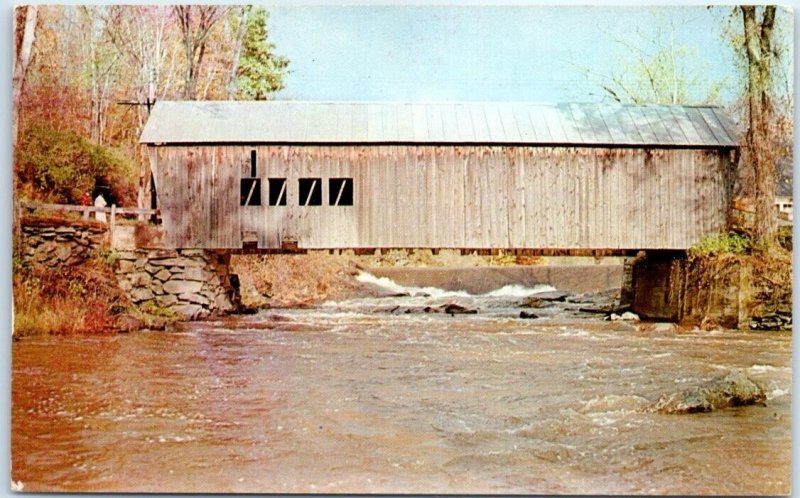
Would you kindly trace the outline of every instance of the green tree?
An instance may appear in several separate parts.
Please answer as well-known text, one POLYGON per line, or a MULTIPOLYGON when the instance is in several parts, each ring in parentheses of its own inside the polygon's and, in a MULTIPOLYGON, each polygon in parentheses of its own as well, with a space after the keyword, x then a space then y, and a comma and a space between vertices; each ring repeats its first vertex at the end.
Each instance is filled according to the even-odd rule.
POLYGON ((131 162, 116 150, 93 143, 80 134, 70 130, 59 130, 47 125, 31 125, 19 136, 20 144, 17 160, 17 175, 20 179, 19 196, 26 199, 60 203, 79 204, 84 193, 94 191, 98 188, 104 188, 109 200, 119 205, 131 206, 134 201, 134 191, 131 162))
POLYGON ((243 100, 266 100, 270 94, 281 90, 284 86, 284 77, 288 70, 289 60, 274 53, 275 45, 268 40, 268 32, 267 25, 269 14, 263 7, 251 7, 245 19, 246 29, 239 59, 236 82, 237 92, 237 98, 243 100))

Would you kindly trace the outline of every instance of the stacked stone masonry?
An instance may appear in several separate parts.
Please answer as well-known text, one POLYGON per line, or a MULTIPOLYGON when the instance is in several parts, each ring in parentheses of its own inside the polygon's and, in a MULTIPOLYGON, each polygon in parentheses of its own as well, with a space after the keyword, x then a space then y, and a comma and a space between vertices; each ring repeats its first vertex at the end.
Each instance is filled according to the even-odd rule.
POLYGON ((128 293, 135 304, 145 310, 149 307, 166 308, 187 319, 196 319, 228 312, 235 309, 231 299, 233 292, 229 283, 227 255, 211 253, 203 250, 149 250, 137 249, 118 251, 118 261, 116 271, 121 288, 128 293))
POLYGON ((90 224, 61 226, 28 224, 22 227, 24 250, 22 254, 22 264, 28 266, 37 265, 52 268, 77 265, 93 257, 104 242, 106 237, 106 228, 100 225, 90 224))

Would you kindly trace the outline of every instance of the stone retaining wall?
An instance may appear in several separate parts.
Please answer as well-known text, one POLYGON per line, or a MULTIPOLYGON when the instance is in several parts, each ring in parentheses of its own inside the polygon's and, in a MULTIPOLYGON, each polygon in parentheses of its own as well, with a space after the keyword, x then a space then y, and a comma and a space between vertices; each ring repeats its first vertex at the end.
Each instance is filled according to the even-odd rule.
POLYGON ((230 284, 228 272, 228 255, 199 250, 147 250, 118 250, 118 264, 116 270, 120 285, 130 296, 134 303, 146 310, 150 307, 165 308, 179 314, 186 319, 196 319, 206 317, 212 314, 229 312, 235 308, 235 292, 230 284))
POLYGON ((51 268, 77 265, 94 256, 99 248, 104 244, 106 236, 106 227, 100 223, 85 222, 68 225, 52 224, 40 221, 22 219, 23 248, 22 253, 22 264, 28 266, 38 265, 51 268))
POLYGON ((790 280, 772 282, 770 278, 779 279, 779 273, 771 277, 762 269, 757 269, 758 260, 754 258, 702 258, 688 259, 684 256, 649 254, 643 258, 637 258, 634 265, 633 310, 644 319, 663 320, 678 322, 688 325, 748 329, 791 329, 791 284, 790 280))

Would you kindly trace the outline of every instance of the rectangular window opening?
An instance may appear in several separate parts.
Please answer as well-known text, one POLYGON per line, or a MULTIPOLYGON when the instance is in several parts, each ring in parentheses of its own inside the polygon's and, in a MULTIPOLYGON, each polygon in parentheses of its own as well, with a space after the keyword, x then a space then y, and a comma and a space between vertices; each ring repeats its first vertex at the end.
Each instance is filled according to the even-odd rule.
POLYGON ((257 177, 257 153, 255 149, 254 149, 252 150, 251 151, 250 160, 251 172, 250 176, 253 177, 257 177))
POLYGON ((287 194, 286 190, 287 186, 287 182, 286 178, 268 178, 268 185, 269 193, 268 206, 287 206, 287 194))
POLYGON ((321 178, 299 178, 299 204, 302 206, 318 206, 322 205, 322 185, 321 178))
POLYGON ((261 178, 242 178, 240 185, 240 206, 261 206, 261 178))
POLYGON ((353 178, 329 178, 329 205, 336 206, 353 206, 353 178))

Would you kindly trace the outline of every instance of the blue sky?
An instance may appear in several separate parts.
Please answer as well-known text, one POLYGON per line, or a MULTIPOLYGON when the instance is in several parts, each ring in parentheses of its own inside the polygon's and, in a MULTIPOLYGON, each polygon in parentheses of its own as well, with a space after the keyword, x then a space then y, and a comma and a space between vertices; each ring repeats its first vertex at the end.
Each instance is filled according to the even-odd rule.
POLYGON ((730 100, 738 83, 733 54, 721 31, 730 7, 649 7, 425 6, 277 6, 271 8, 270 31, 278 52, 290 58, 292 73, 287 77, 286 88, 276 98, 315 100, 483 100, 559 102, 568 101, 594 102, 609 98, 580 72, 585 68, 598 77, 620 71, 632 51, 625 44, 648 48, 646 40, 660 29, 663 41, 674 35, 674 45, 688 49, 687 70, 702 76, 695 90, 705 95, 708 86, 718 81, 726 82, 723 100, 730 100))

